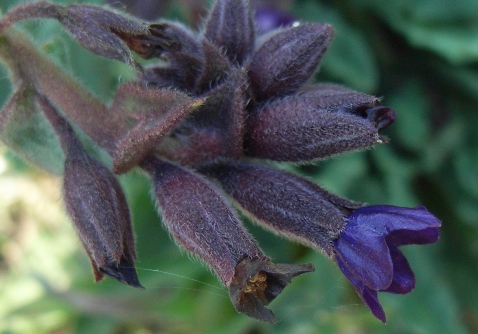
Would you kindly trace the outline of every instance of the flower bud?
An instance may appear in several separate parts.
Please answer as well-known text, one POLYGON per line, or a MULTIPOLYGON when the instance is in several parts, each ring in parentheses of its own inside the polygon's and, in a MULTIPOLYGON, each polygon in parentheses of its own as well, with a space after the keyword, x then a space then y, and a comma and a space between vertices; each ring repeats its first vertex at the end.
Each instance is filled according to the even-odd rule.
POLYGON ((331 194, 306 179, 275 169, 263 166, 243 163, 232 163, 202 169, 201 171, 218 179, 223 188, 240 206, 256 222, 266 229, 299 242, 324 253, 329 256, 333 256, 333 242, 339 235, 346 223, 345 217, 352 210, 362 205, 331 194))
POLYGON ((141 166, 149 172, 153 179, 155 193, 160 213, 164 223, 178 243, 190 252, 197 256, 210 266, 224 285, 229 289, 230 296, 236 310, 259 320, 270 322, 274 323, 275 319, 271 311, 265 308, 290 282, 293 277, 313 270, 312 264, 296 265, 274 264, 265 256, 252 238, 243 227, 234 211, 230 207, 226 200, 214 185, 198 174, 187 169, 153 158, 141 166))
POLYGON ((285 28, 264 36, 266 40, 261 44, 254 54, 250 65, 249 74, 253 91, 257 100, 262 101, 273 97, 287 95, 297 91, 312 75, 315 71, 333 36, 333 30, 330 25, 322 24, 315 24, 307 23, 295 27, 285 28))
POLYGON ((247 0, 216 0, 206 24, 204 34, 205 37, 218 47, 222 49, 231 62, 235 62, 242 64, 245 59, 249 57, 254 47, 255 35, 255 26, 249 5, 247 0))
POLYGON ((176 129, 172 135, 164 140, 158 148, 157 152, 171 160, 190 166, 207 163, 222 158, 239 158, 243 152, 243 143, 245 119, 245 103, 244 99, 245 79, 245 71, 241 68, 234 68, 227 76, 224 82, 202 96, 206 101, 196 110, 176 129))
POLYGON ((336 154, 369 147, 377 143, 381 143, 384 139, 379 136, 378 131, 395 120, 395 113, 391 108, 379 106, 378 101, 375 97, 369 95, 357 93, 350 90, 329 89, 327 86, 323 93, 320 86, 316 89, 302 92, 293 96, 275 100, 252 112, 248 119, 248 132, 246 136, 246 152, 251 156, 280 161, 303 162, 324 158, 336 154))
POLYGON ((197 39, 196 33, 193 32, 186 27, 178 23, 164 21, 159 23, 151 24, 148 28, 150 35, 146 36, 145 49, 147 53, 142 56, 147 59, 155 57, 166 58, 170 63, 169 67, 175 70, 181 79, 181 85, 187 89, 191 90, 198 77, 202 70, 204 63, 201 44, 197 39))
POLYGON ((101 280, 105 274, 123 283, 136 287, 141 288, 134 266, 134 262, 136 258, 132 225, 127 202, 120 185, 111 172, 97 160, 89 156, 83 149, 71 126, 55 109, 45 97, 38 95, 37 100, 47 118, 58 135, 66 156, 64 171, 63 193, 67 211, 72 220, 81 241, 91 261, 96 281, 101 280))

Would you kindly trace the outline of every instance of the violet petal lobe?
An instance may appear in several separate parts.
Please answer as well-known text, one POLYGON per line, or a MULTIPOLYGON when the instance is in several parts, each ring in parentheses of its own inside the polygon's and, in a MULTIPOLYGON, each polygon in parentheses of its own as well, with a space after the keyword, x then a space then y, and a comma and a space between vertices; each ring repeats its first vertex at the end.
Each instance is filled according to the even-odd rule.
POLYGON ((385 315, 381 306, 378 301, 377 296, 378 291, 400 294, 404 294, 412 291, 415 285, 415 277, 405 257, 397 247, 401 245, 414 244, 423 244, 432 243, 438 240, 441 222, 423 207, 411 208, 404 208, 384 205, 359 208, 349 215, 347 225, 338 238, 334 243, 337 264, 347 278, 351 282, 359 296, 376 317, 385 322, 385 315), (383 261, 386 257, 387 261, 383 261))
MULTIPOLYGON (((403 232, 410 231, 417 231, 419 236, 424 231, 429 238, 428 242, 424 241, 419 243, 432 243, 438 241, 438 235, 431 233, 430 228, 435 230, 442 225, 439 220, 428 211, 425 207, 421 206, 414 208, 408 208, 386 205, 376 205, 363 207, 356 210, 349 216, 349 223, 351 226, 366 225, 367 227, 384 236, 390 234, 390 232, 399 231, 403 232)), ((401 243, 398 245, 411 244, 409 243, 401 243)))
POLYGON ((386 323, 386 316, 384 311, 378 299, 377 291, 371 289, 364 285, 363 281, 357 279, 355 275, 349 271, 348 267, 344 263, 338 256, 337 258, 337 263, 339 267, 345 276, 351 283, 358 295, 364 303, 370 310, 372 314, 384 323, 386 323))
POLYGON ((277 28, 284 26, 288 26, 297 21, 294 16, 275 7, 263 7, 256 10, 255 14, 255 18, 257 25, 257 30, 259 34, 264 34, 277 28))
POLYGON ((393 263, 385 239, 373 231, 360 229, 351 229, 347 227, 343 230, 335 244, 336 249, 340 252, 340 256, 343 260, 344 265, 348 268, 350 272, 361 279, 365 285, 375 290, 386 289, 391 283, 393 276, 393 263))
POLYGON ((392 282, 388 288, 381 291, 392 293, 401 294, 405 294, 412 291, 415 286, 415 277, 413 272, 407 260, 401 251, 397 247, 393 247, 389 246, 391 256, 393 264, 393 277, 392 282))

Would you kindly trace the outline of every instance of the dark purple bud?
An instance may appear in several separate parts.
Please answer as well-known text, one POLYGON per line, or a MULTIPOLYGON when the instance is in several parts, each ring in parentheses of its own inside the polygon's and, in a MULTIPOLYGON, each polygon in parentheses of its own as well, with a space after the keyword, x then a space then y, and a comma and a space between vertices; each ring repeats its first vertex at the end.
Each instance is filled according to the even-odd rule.
POLYGON ((332 38, 333 34, 333 30, 330 25, 322 24, 314 24, 308 23, 297 26, 283 29, 265 36, 267 38, 259 47, 253 55, 249 73, 252 89, 257 100, 262 101, 274 97, 290 94, 298 90, 312 75, 316 69, 332 38))
POLYGON ((73 222, 82 243, 91 261, 96 281, 101 280, 106 275, 119 281, 135 287, 142 288, 134 268, 134 262, 136 258, 133 232, 131 220, 127 202, 119 183, 108 169, 98 161, 87 154, 83 149, 72 128, 64 118, 60 116, 48 100, 42 96, 38 96, 38 101, 47 118, 57 133, 66 155, 64 174, 63 192, 67 210, 73 222))
POLYGON ((149 162, 143 162, 143 167, 151 174, 154 184, 154 191, 163 221, 178 243, 190 252, 197 256, 210 266, 224 285, 228 288, 232 302, 237 310, 261 321, 274 322, 275 318, 271 311, 265 308, 290 282, 292 278, 303 273, 313 271, 312 264, 298 265, 288 265, 274 264, 264 255, 250 235, 245 230, 237 216, 224 197, 213 184, 200 175, 190 170, 152 158, 149 162))
POLYGON ((257 30, 259 34, 264 34, 269 32, 275 29, 288 26, 297 21, 294 16, 277 8, 273 7, 263 7, 256 10, 255 15, 255 20, 257 24, 257 30))
POLYGON ((394 110, 388 107, 380 105, 380 101, 376 97, 358 92, 346 87, 334 84, 320 84, 304 88, 301 94, 305 102, 318 109, 327 109, 333 111, 352 113, 368 120, 375 125, 378 131, 382 130, 392 124, 396 119, 396 114, 394 110))
POLYGON ((245 74, 243 68, 237 68, 232 71, 224 82, 204 96, 205 100, 202 106, 192 113, 190 117, 175 130, 161 145, 158 150, 162 155, 173 161, 192 166, 213 161, 220 157, 231 158, 239 158, 243 152, 243 145, 245 114, 245 103, 244 98, 245 74))
POLYGON ((218 179, 224 189, 241 207, 247 213, 266 229, 299 242, 324 253, 330 257, 334 256, 333 242, 339 235, 346 223, 346 215, 362 205, 333 195, 309 181, 300 177, 272 168, 256 165, 241 163, 241 164, 220 165, 204 169, 203 172, 218 179))
POLYGON ((385 323, 386 319, 385 314, 377 296, 378 291, 400 294, 405 294, 411 291, 415 285, 414 275, 404 255, 398 250, 398 246, 413 244, 426 244, 436 242, 439 238, 440 221, 423 207, 411 208, 405 208, 384 205, 364 207, 355 210, 348 218, 348 223, 338 239, 334 242, 335 258, 340 269, 351 283, 359 296, 375 316, 385 323))
POLYGON ((255 27, 249 4, 247 0, 216 0, 209 17, 206 22, 204 36, 217 46, 223 49, 225 53, 232 62, 236 62, 240 64, 250 55, 254 47, 255 37, 255 27))
POLYGON ((366 148, 382 141, 375 124, 368 120, 354 114, 355 108, 361 107, 366 103, 373 106, 376 100, 374 97, 362 94, 351 97, 345 97, 341 95, 321 96, 317 95, 312 91, 278 100, 268 103, 261 109, 252 112, 247 120, 248 130, 246 141, 246 153, 252 156, 279 161, 305 162, 349 151, 366 148))
POLYGON ((170 134, 179 123, 194 110, 200 107, 203 103, 205 99, 194 99, 184 94, 174 90, 162 89, 152 89, 143 87, 137 84, 127 84, 120 87, 114 101, 111 110, 111 115, 116 115, 116 117, 124 117, 125 123, 131 127, 127 132, 117 143, 113 163, 115 173, 120 174, 125 172, 132 168, 155 149, 164 137, 170 134))

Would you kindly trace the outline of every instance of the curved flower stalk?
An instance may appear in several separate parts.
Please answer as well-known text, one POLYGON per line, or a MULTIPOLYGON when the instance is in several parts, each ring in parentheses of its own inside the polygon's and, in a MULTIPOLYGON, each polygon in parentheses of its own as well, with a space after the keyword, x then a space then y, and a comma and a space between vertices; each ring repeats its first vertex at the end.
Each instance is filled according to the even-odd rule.
MULTIPOLYGON (((374 315, 385 322, 385 316, 376 292, 408 293, 414 286, 413 273, 397 246, 430 243, 438 239, 440 222, 423 208, 412 209, 383 206, 370 207, 333 195, 304 178, 259 164, 260 159, 282 162, 304 163, 386 142, 379 132, 394 122, 397 114, 375 97, 333 84, 310 85, 310 80, 317 69, 333 37, 333 29, 329 24, 303 23, 283 26, 265 33, 259 32, 248 0, 216 0, 201 31, 194 31, 181 24, 168 21, 146 24, 106 8, 86 5, 61 6, 44 1, 24 4, 9 12, 0 21, 0 56, 11 69, 16 85, 15 94, 0 115, 0 136, 14 148, 21 151, 28 141, 9 138, 19 124, 17 114, 30 115, 24 111, 35 91, 42 96, 38 101, 59 136, 66 157, 64 194, 68 210, 91 259, 97 280, 105 274, 134 286, 140 286, 132 266, 135 258, 133 238, 126 201, 116 180, 107 169, 85 153, 71 130, 58 130, 59 124, 67 124, 51 106, 56 105, 67 118, 113 157, 113 171, 119 175, 139 166, 151 176, 154 193, 163 222, 178 244, 204 261, 227 288, 235 309, 261 321, 275 321, 274 315, 266 307, 294 277, 313 270, 311 264, 297 265, 274 264, 261 250, 242 225, 230 203, 231 197, 241 210, 267 229, 320 251, 335 261, 374 315), (120 86, 109 108, 92 97, 23 38, 9 28, 14 22, 29 18, 54 18, 82 45, 95 54, 124 62, 138 69, 137 80, 120 86), (159 58, 157 63, 144 69, 134 60, 130 50, 147 59, 159 58)), ((51 128, 38 127, 37 131, 46 135, 51 128)))

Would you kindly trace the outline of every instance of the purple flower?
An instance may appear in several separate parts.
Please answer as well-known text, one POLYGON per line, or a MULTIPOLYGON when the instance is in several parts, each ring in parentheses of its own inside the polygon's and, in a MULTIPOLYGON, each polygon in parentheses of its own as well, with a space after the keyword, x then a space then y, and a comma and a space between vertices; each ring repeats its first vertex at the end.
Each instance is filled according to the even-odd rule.
POLYGON ((413 290, 415 283, 415 277, 405 257, 397 247, 412 244, 426 244, 436 242, 439 238, 440 221, 422 206, 415 208, 408 208, 380 205, 359 208, 349 215, 347 225, 338 238, 334 243, 335 251, 335 258, 339 267, 350 282, 367 307, 371 310, 372 314, 385 323, 386 319, 384 311, 377 297, 377 291, 399 294, 406 294, 413 290))
POLYGON ((256 10, 255 14, 255 18, 257 25, 257 29, 259 34, 263 34, 271 31, 282 26, 288 26, 297 21, 294 16, 288 13, 276 8, 272 7, 264 7, 256 10))

